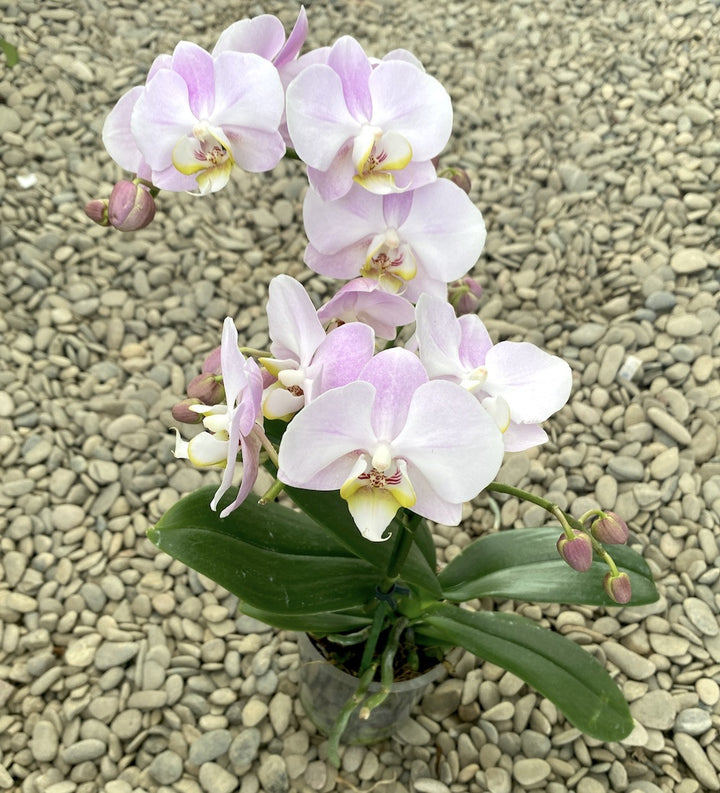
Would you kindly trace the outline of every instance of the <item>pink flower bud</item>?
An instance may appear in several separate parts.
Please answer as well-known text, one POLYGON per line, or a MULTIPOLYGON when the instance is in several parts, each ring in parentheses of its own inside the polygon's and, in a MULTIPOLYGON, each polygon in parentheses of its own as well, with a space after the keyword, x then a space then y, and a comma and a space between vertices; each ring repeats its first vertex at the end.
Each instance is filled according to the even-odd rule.
POLYGON ((174 419, 179 422, 189 424, 196 424, 202 421, 202 415, 194 411, 190 410, 189 406, 192 405, 201 404, 199 399, 191 398, 182 401, 174 406, 171 411, 174 419))
POLYGON ((591 529, 593 535, 598 541, 608 544, 623 544, 627 541, 629 534, 629 530, 627 524, 615 512, 606 512, 602 518, 599 518, 593 522, 591 529))
POLYGON ((476 313, 480 304, 480 299, 483 293, 483 287, 474 279, 468 276, 451 283, 448 288, 448 298, 450 303, 454 308, 457 316, 476 313))
POLYGON ((468 174, 464 169, 456 168, 449 168, 438 175, 447 178, 463 190, 466 194, 470 194, 471 185, 471 181, 468 174))
POLYGON ((96 199, 88 202, 84 208, 85 213, 92 221, 101 226, 105 227, 110 225, 110 222, 108 218, 108 199, 96 199))
POLYGON ((612 600, 619 604, 625 604, 630 601, 632 594, 632 588, 629 576, 623 572, 614 575, 610 572, 607 572, 603 580, 603 587, 605 591, 612 600))
POLYGON ((578 571, 584 572, 590 569, 593 557, 592 541, 586 533, 576 530, 574 530, 575 538, 570 541, 563 533, 557 541, 557 549, 563 559, 569 566, 578 571))
POLYGON ((218 347, 211 352, 206 358, 202 366, 202 373, 221 374, 221 347, 218 347))
POLYGON ((201 403, 207 405, 215 405, 224 401, 225 397, 225 391, 221 379, 216 375, 209 373, 204 373, 198 375, 191 380, 187 388, 188 397, 196 398, 201 403))
POLYGON ((155 213, 155 202, 149 191, 141 185, 127 180, 123 180, 117 183, 112 190, 108 204, 108 217, 110 225, 122 231, 134 231, 144 228, 153 220, 155 213))

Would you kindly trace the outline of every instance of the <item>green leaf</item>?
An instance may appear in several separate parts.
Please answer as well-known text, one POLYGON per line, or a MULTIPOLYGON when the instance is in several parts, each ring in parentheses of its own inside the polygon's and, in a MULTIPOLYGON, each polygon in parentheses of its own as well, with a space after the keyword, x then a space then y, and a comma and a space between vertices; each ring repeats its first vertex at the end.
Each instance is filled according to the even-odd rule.
POLYGON ((16 47, 0 37, 0 48, 3 52, 6 60, 6 65, 10 68, 16 65, 19 60, 18 51, 16 47))
MULTIPOLYGON (((387 567, 392 540, 379 543, 369 541, 360 534, 348 509, 347 504, 337 491, 321 492, 290 487, 286 487, 285 491, 298 507, 333 535, 335 539, 356 556, 375 566, 384 573, 387 567)), ((441 592, 434 566, 431 567, 426 556, 418 546, 414 543, 400 572, 401 579, 424 589, 435 597, 439 596, 441 592)), ((395 532, 399 525, 397 518, 390 524, 390 529, 395 532)), ((427 547, 427 538, 422 536, 423 547, 427 547)), ((430 532, 425 525, 424 531, 430 532)))
POLYGON ((353 556, 321 527, 303 514, 274 503, 260 505, 251 498, 224 519, 210 507, 214 488, 204 488, 185 497, 165 513, 156 526, 148 531, 148 538, 164 551, 215 581, 253 607, 280 615, 312 614, 361 606, 374 598, 376 585, 383 579, 375 567, 353 556))
POLYGON ((364 616, 358 609, 333 612, 321 612, 310 614, 294 615, 278 614, 253 607, 246 603, 240 603, 240 610, 245 614, 261 621, 276 628, 285 630, 302 631, 320 635, 325 635, 329 633, 341 633, 359 629, 372 622, 371 616, 364 616))
POLYGON ((448 604, 441 604, 416 627, 416 632, 422 632, 428 638, 448 644, 461 646, 478 656, 511 671, 553 702, 577 728, 600 741, 615 741, 624 739, 634 727, 627 703, 615 682, 595 658, 570 640, 517 615, 494 612, 472 613, 448 604))
MULTIPOLYGON (((603 590, 602 581, 609 567, 596 556, 589 571, 579 572, 572 569, 560 557, 556 548, 556 542, 561 530, 555 526, 502 531, 481 537, 470 545, 438 574, 444 597, 457 602, 490 596, 528 601, 594 605, 617 605, 603 590)), ((627 572, 631 579, 633 595, 629 605, 640 605, 657 601, 658 595, 650 570, 642 557, 627 546, 613 546, 608 549, 620 571, 627 572)))

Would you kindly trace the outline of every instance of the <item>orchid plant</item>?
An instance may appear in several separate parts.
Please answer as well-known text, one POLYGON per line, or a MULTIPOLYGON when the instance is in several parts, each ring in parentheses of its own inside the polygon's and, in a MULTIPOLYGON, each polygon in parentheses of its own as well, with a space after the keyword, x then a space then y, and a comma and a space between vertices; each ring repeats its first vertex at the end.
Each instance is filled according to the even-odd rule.
POLYGON ((261 351, 242 346, 232 317, 225 318, 220 344, 188 387, 188 397, 172 411, 177 421, 201 426, 189 441, 177 433, 175 457, 223 472, 219 487, 196 491, 171 508, 147 534, 156 545, 239 596, 242 612, 271 625, 362 648, 358 692, 338 718, 330 739, 334 759, 345 722, 378 672, 382 690, 360 710, 365 716, 389 692, 400 633, 415 648, 460 646, 515 673, 552 700, 574 725, 600 740, 621 740, 633 728, 629 710, 613 679, 592 656, 564 637, 511 612, 479 610, 478 598, 497 598, 602 606, 651 603, 658 596, 643 558, 625 545, 629 529, 620 517, 599 508, 576 518, 536 494, 496 481, 505 452, 521 452, 548 440, 541 424, 567 402, 573 382, 568 363, 527 342, 494 341, 476 312, 480 287, 467 275, 479 258, 487 236, 482 216, 456 179, 438 173, 435 160, 451 136, 452 110, 449 94, 412 54, 399 49, 375 60, 350 36, 300 56, 308 23, 303 9, 287 41, 280 20, 268 15, 237 22, 223 32, 211 53, 188 41, 154 60, 145 83, 126 92, 105 121, 103 140, 113 160, 136 176, 117 185, 108 201, 91 201, 86 210, 95 221, 124 230, 140 229, 152 220, 158 191, 188 191, 204 196, 226 188, 234 170, 271 171, 284 155, 305 163, 309 180, 303 208, 307 244, 304 261, 316 273, 346 282, 319 309, 299 281, 283 273, 270 281, 267 308, 270 347, 261 351), (506 494, 543 507, 561 525, 494 531, 479 537, 445 565, 438 567, 431 525, 460 525, 464 506, 484 492, 506 494), (275 480, 259 500, 251 495, 262 466, 275 480))

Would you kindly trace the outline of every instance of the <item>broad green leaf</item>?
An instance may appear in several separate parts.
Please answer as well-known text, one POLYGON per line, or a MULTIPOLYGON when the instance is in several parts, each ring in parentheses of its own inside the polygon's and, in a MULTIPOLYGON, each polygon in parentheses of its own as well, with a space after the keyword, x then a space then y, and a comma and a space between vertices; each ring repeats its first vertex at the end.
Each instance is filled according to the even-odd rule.
MULTIPOLYGON (((487 535, 476 540, 442 570, 438 577, 446 598, 458 602, 490 596, 528 601, 594 605, 617 605, 603 590, 602 581, 609 567, 596 556, 589 572, 579 572, 572 569, 560 558, 555 544, 561 531, 557 526, 503 531, 487 535)), ((629 605, 640 605, 653 602, 659 598, 650 570, 642 557, 627 546, 612 546, 608 550, 620 570, 628 573, 631 579, 633 595, 629 605)))
POLYGON ((280 615, 305 614, 343 609, 359 606, 373 599, 376 586, 382 579, 375 567, 353 556, 307 516, 274 503, 260 505, 252 499, 247 500, 226 518, 222 518, 209 507, 214 488, 204 488, 182 499, 164 514, 156 526, 148 531, 148 538, 164 551, 215 581, 253 607, 280 615))
POLYGON ((624 739, 634 727, 627 703, 615 682, 595 658, 570 640, 517 615, 497 612, 470 612, 448 604, 440 604, 415 629, 427 638, 447 644, 461 646, 481 658, 511 671, 553 702, 577 728, 600 741, 615 741, 624 739))
MULTIPOLYGON (((334 536, 338 542, 355 555, 383 571, 386 569, 393 540, 377 543, 367 540, 359 533, 346 504, 337 491, 321 492, 290 487, 286 487, 285 491, 297 506, 334 536)), ((439 596, 441 591, 434 568, 430 566, 426 557, 414 542, 405 563, 400 572, 401 578, 412 584, 421 587, 434 596, 439 596)), ((394 519, 389 528, 395 533, 399 525, 398 520, 394 519)), ((423 545, 428 545, 425 538, 423 545)))
POLYGON ((302 631, 322 635, 330 633, 338 633, 357 630, 372 622, 372 616, 363 615, 357 610, 349 610, 333 612, 320 612, 312 614, 293 615, 277 614, 253 607, 246 603, 240 603, 241 612, 276 628, 285 630, 302 631))

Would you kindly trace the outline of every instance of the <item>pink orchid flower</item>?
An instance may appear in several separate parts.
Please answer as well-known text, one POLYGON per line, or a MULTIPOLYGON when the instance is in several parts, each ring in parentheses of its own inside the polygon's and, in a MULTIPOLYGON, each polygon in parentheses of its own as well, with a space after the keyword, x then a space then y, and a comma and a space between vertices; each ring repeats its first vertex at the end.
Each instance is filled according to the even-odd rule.
POLYGON ((225 187, 235 164, 248 171, 265 171, 275 167, 285 153, 285 144, 278 130, 284 107, 284 92, 277 70, 269 61, 253 53, 221 52, 215 57, 193 43, 180 41, 171 56, 161 56, 154 62, 145 85, 133 89, 123 96, 107 119, 103 131, 103 140, 110 154, 123 167, 134 171, 161 189, 195 191, 203 195, 225 187))
POLYGON ((447 380, 461 385, 477 397, 485 409, 493 415, 502 431, 506 451, 520 451, 545 442, 548 436, 539 424, 567 403, 572 385, 572 373, 567 363, 529 343, 504 341, 494 345, 482 321, 475 315, 464 315, 458 318, 449 303, 429 295, 422 295, 416 305, 416 338, 420 357, 430 377, 447 380))
MULTIPOLYGON (((306 66, 315 61, 318 56, 309 57, 310 53, 299 60, 298 55, 307 37, 308 23, 305 10, 302 5, 296 21, 286 42, 283 25, 277 17, 267 14, 235 22, 222 32, 212 52, 213 57, 224 51, 246 52, 254 53, 272 62, 278 72, 284 90, 296 75, 306 66)), ((287 129, 284 110, 279 130, 287 145, 292 145, 287 129)))
POLYGON ((467 391, 450 382, 430 381, 418 357, 406 349, 394 348, 380 352, 362 369, 358 380, 324 393, 293 418, 284 435, 279 450, 279 479, 291 486, 320 490, 340 490, 363 537, 375 542, 385 539, 384 533, 399 507, 406 507, 429 519, 456 526, 461 520, 463 503, 477 495, 495 477, 503 457, 502 435, 493 420, 467 391))
POLYGON ((452 128, 452 110, 450 97, 440 83, 408 60, 396 58, 381 61, 374 66, 357 41, 348 35, 337 40, 328 54, 326 63, 315 63, 304 68, 288 87, 286 93, 288 130, 298 156, 307 164, 310 181, 325 200, 333 200, 345 194, 355 181, 371 191, 383 194, 414 188, 435 180, 436 174, 431 161, 445 146, 452 128))
POLYGON ((486 230, 482 215, 464 191, 448 180, 441 179, 409 192, 382 196, 374 194, 356 185, 345 196, 334 201, 324 201, 316 191, 308 189, 304 201, 304 223, 309 242, 304 261, 315 271, 338 279, 349 279, 360 275, 375 281, 386 291, 400 293, 413 303, 424 292, 445 298, 448 283, 463 276, 475 265, 485 243, 486 230))
POLYGON ((334 323, 340 325, 350 322, 358 321, 369 325, 374 331, 377 337, 388 340, 395 340, 397 332, 397 328, 413 322, 415 314, 413 305, 403 297, 381 290, 376 282, 369 279, 358 278, 348 282, 338 290, 335 296, 317 311, 317 317, 323 324, 334 323))
POLYGON ((326 334, 310 298, 302 285, 290 276, 278 275, 270 281, 267 309, 272 358, 259 359, 266 370, 278 380, 264 390, 263 412, 266 417, 273 419, 289 417, 326 390, 343 385, 355 379, 360 370, 374 353, 374 334, 372 328, 360 322, 347 323, 326 334))
POLYGON ((238 452, 241 452, 243 467, 242 482, 237 495, 233 502, 222 510, 220 516, 225 517, 242 503, 250 492, 257 478, 260 452, 263 437, 261 407, 262 393, 262 377, 259 367, 252 358, 245 359, 238 347, 238 334, 232 319, 228 317, 224 320, 221 349, 221 367, 227 404, 208 405, 191 405, 189 409, 202 415, 205 430, 186 442, 177 435, 174 455, 179 458, 189 459, 194 465, 201 467, 224 465, 223 479, 211 503, 212 510, 216 510, 219 501, 232 484, 238 452))

